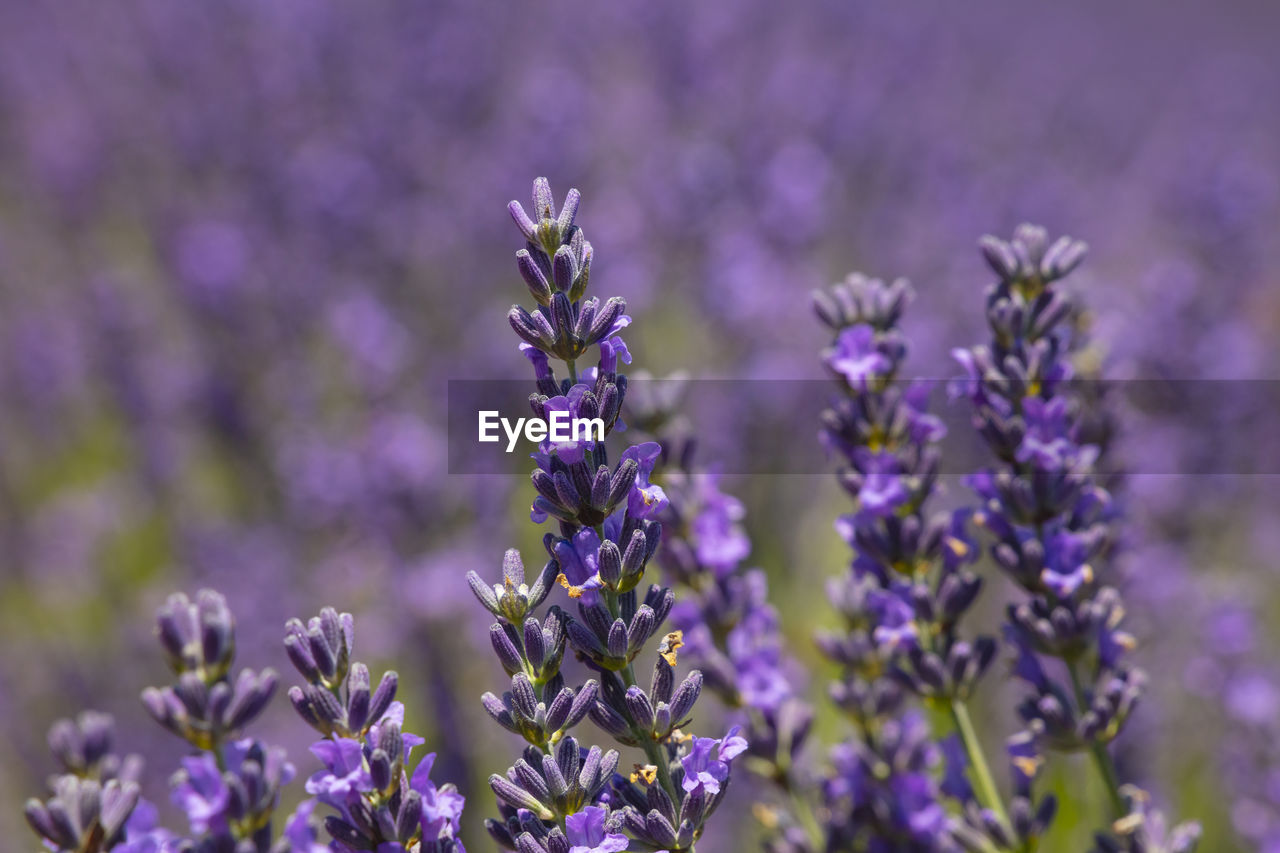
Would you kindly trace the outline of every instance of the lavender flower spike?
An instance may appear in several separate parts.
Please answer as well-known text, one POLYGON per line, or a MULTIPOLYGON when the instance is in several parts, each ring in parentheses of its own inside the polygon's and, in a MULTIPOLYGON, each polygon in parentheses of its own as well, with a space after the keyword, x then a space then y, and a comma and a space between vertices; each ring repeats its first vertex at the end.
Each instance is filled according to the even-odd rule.
POLYGON ((537 305, 531 311, 516 305, 508 317, 534 370, 533 414, 542 419, 557 411, 601 421, 605 435, 566 442, 543 441, 534 454, 532 521, 541 524, 555 518, 559 528, 543 537, 548 562, 533 585, 527 585, 520 555, 508 551, 501 583, 490 586, 475 575, 467 579, 480 602, 498 619, 490 631, 495 652, 512 682, 509 693, 484 695, 483 706, 499 725, 522 736, 530 745, 505 775, 494 773, 489 782, 499 800, 501 818, 486 823, 492 838, 509 849, 584 853, 624 849, 628 836, 643 849, 691 850, 728 784, 730 760, 739 750, 739 737, 723 742, 714 764, 704 762, 702 741, 684 735, 704 678, 695 671, 678 680, 675 675, 682 633, 662 630, 675 602, 672 592, 657 585, 643 586, 644 573, 662 538, 658 518, 668 505, 667 495, 653 479, 662 448, 650 441, 626 448, 611 466, 604 438, 618 430, 628 380, 618 369, 632 357, 620 334, 630 323, 622 298, 586 297, 593 251, 576 222, 581 197, 571 189, 558 216, 547 180, 534 182, 532 215, 515 201, 508 207, 527 244, 516 256, 517 267, 537 305), (587 715, 622 746, 641 748, 645 759, 629 780, 614 774, 619 752, 580 747, 569 731, 587 715), (597 674, 576 689, 567 686, 559 670, 566 645, 597 674), (577 616, 553 605, 540 620, 534 613, 549 593, 551 577, 563 588, 577 616), (637 682, 634 661, 655 640, 658 651, 648 691, 637 682), (580 370, 577 362, 595 350, 596 366, 580 370), (563 362, 566 378, 558 378, 552 360, 563 362), (706 768, 687 771, 686 759, 706 768))
POLYGON ((746 766, 776 788, 773 796, 756 803, 771 835, 779 839, 794 836, 801 845, 818 845, 820 833, 810 800, 814 788, 802 753, 814 714, 790 679, 795 668, 784 652, 777 610, 769 604, 767 576, 761 569, 742 570, 741 565, 751 552, 751 541, 744 527, 745 511, 740 501, 720 490, 718 476, 696 464, 696 440, 678 408, 686 384, 680 376, 659 380, 635 382, 628 400, 627 421, 664 447, 654 475, 659 478, 670 503, 657 518, 662 522, 664 538, 658 557, 666 578, 681 589, 681 599, 672 612, 672 621, 684 633, 681 654, 691 659, 701 673, 699 683, 714 692, 744 727, 752 761, 746 766))
MULTIPOLYGON (((1095 471, 1099 448, 1082 441, 1079 426, 1084 400, 1072 386, 1072 303, 1059 283, 1085 256, 1084 244, 1066 237, 1050 243, 1045 229, 1022 224, 1009 242, 987 236, 980 246, 997 280, 986 292, 986 318, 992 336, 988 344, 953 353, 967 375, 954 383, 954 393, 970 402, 974 427, 989 446, 996 463, 966 480, 981 502, 973 520, 988 533, 992 560, 1023 589, 1023 600, 1009 606, 1004 634, 1016 654, 1015 673, 1030 689, 1018 709, 1032 737, 1052 751, 1089 750, 1111 799, 1113 820, 1143 820, 1145 806, 1122 788, 1108 745, 1120 734, 1142 692, 1146 676, 1130 662, 1134 639, 1123 630, 1124 607, 1118 590, 1106 584, 1108 555, 1117 536, 1118 511, 1095 471)), ((1177 832, 1177 849, 1191 849, 1195 831, 1177 832)), ((1140 836, 1129 832, 1127 845, 1147 850, 1140 836)))
POLYGON ((829 593, 844 621, 845 632, 819 636, 820 649, 842 668, 842 676, 830 693, 853 723, 855 741, 833 751, 834 772, 825 785, 828 813, 827 846, 902 845, 901 849, 946 850, 974 834, 981 850, 991 832, 1011 838, 1015 832, 969 718, 967 701, 994 658, 995 642, 990 636, 964 637, 960 622, 977 598, 982 583, 967 567, 976 552, 964 529, 964 514, 930 514, 928 503, 935 493, 942 423, 928 411, 929 386, 905 383, 898 377, 908 348, 897 326, 913 295, 909 283, 854 276, 814 295, 815 310, 835 336, 822 357, 843 393, 822 416, 821 442, 844 463, 837 478, 854 502, 854 511, 835 525, 855 554, 848 574, 832 582, 829 593), (924 718, 908 705, 913 696, 951 713, 954 740, 937 743, 924 718), (976 795, 992 826, 992 832, 971 831, 957 814, 976 795), (944 750, 957 770, 957 782, 940 785, 937 776, 944 750))
MULTIPOLYGON (((323 766, 306 780, 306 792, 334 811, 324 818, 324 828, 337 850, 419 851, 423 853, 466 853, 458 836, 464 800, 453 785, 436 786, 429 776, 436 754, 425 755, 414 767, 412 753, 425 740, 404 730, 404 705, 395 699, 400 679, 395 672, 385 672, 374 687, 367 665, 353 659, 354 621, 351 615, 327 607, 306 623, 292 618, 286 625, 285 645, 295 666, 307 684, 290 688, 289 696, 300 717, 324 737, 310 748, 323 766)), ((309 805, 290 821, 290 834, 309 845, 314 836, 308 817, 315 805, 309 805)))

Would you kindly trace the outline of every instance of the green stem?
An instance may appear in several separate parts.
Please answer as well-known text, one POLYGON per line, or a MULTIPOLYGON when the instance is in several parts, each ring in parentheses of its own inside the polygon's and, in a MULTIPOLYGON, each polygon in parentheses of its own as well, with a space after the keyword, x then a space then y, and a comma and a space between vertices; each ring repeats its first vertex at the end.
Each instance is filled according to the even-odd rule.
POLYGON ((953 722, 965 748, 973 774, 978 796, 983 805, 993 811, 1005 826, 1011 826, 1004 804, 989 767, 965 703, 959 699, 952 699, 950 707, 953 722))
POLYGON ((799 792, 791 782, 790 774, 788 772, 781 784, 787 793, 794 814, 798 819, 815 850, 820 849, 824 846, 824 834, 821 829, 810 801, 799 792))
POLYGON ((214 757, 217 768, 220 773, 227 773, 227 766, 222 746, 221 738, 215 735, 213 739, 210 751, 214 757))
POLYGON ((569 373, 569 377, 571 381, 571 385, 576 385, 578 381, 578 376, 576 368, 576 360, 566 360, 567 369, 569 373))
MULTIPOLYGON (((1120 783, 1114 762, 1104 742, 1095 739, 1090 742, 1090 752, 1097 770, 1105 785, 1114 819, 1119 819, 1125 816, 1127 812, 1124 798, 1120 792, 1120 783)), ((1067 665, 1077 703, 1081 712, 1085 711, 1089 706, 1083 685, 1078 672, 1076 662, 1072 661, 1067 665)))

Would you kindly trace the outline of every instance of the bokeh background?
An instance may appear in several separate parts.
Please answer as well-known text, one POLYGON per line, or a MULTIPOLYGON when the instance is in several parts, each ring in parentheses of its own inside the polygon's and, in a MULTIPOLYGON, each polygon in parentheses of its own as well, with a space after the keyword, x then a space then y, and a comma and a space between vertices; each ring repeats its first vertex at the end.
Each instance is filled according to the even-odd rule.
MULTIPOLYGON (((540 174, 585 193, 580 221, 597 249, 593 288, 629 299, 637 366, 719 377, 817 378, 823 336, 809 311, 807 292, 852 270, 912 277, 920 294, 910 320, 916 373, 950 376, 947 352, 980 336, 983 271, 973 240, 1030 219, 1089 241, 1093 255, 1078 281, 1109 377, 1217 381, 1218 403, 1187 407, 1155 395, 1127 395, 1118 450, 1132 525, 1121 570, 1153 685, 1133 732, 1126 766, 1179 814, 1206 822, 1205 851, 1280 850, 1279 503, 1275 476, 1240 474, 1273 438, 1280 320, 1280 60, 1274 55, 1280 8, 1271 2, 813 2, 648 0, 643 3, 265 0, 0 2, 0 804, 0 838, 24 838, 19 807, 52 769, 42 744, 49 721, 88 705, 116 713, 124 746, 148 754, 159 799, 178 747, 140 712, 138 690, 165 677, 151 637, 151 612, 169 591, 216 585, 239 613, 241 661, 286 670, 280 624, 329 602, 358 614, 360 655, 399 669, 414 723, 442 755, 435 775, 469 787, 472 829, 492 801, 481 780, 514 754, 479 711, 477 694, 502 682, 463 574, 493 574, 508 544, 537 549, 525 477, 449 475, 444 397, 447 380, 525 376, 504 311, 524 294, 511 257, 519 242, 503 208, 540 174)), ((807 637, 827 616, 821 581, 847 562, 830 521, 845 508, 829 478, 750 475, 726 483, 747 502, 755 561, 769 571, 785 628, 818 696, 824 680, 807 637)), ((1061 849, 1077 849, 1099 801, 1069 763, 1055 771, 1067 801, 1061 849)), ((281 697, 262 732, 310 772, 306 734, 281 697)), ((725 409, 701 422, 731 471, 739 417, 725 409)), ((994 747, 1008 731, 1008 695, 993 687, 984 695, 983 734, 994 747)), ((809 441, 817 425, 795 422, 775 442, 809 441)))

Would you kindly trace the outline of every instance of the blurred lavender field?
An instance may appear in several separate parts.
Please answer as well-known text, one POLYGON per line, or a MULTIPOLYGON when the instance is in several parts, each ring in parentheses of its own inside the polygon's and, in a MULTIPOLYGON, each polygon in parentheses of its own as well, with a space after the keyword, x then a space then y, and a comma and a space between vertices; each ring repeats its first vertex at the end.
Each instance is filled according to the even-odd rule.
MULTIPOLYGON (((537 550, 527 477, 448 474, 447 381, 525 377, 504 313, 522 295, 503 206, 538 174, 585 192, 599 280, 642 320, 630 344, 647 368, 711 378, 810 379, 823 376, 808 292, 856 268, 915 281, 913 370, 937 379, 957 373, 947 353, 980 337, 983 270, 974 239, 1029 219, 1089 241, 1092 255, 1078 285, 1090 300, 1099 365, 1113 379, 1280 380, 1280 215, 1279 8, 1267 2, 1171 3, 704 3, 206 2, 0 3, 0 727, 0 838, 25 837, 18 806, 51 772, 42 742, 49 721, 90 705, 116 714, 124 744, 167 770, 177 747, 138 711, 138 690, 162 677, 149 617, 169 591, 216 585, 239 615, 241 660, 285 670, 281 624, 330 603, 357 613, 364 655, 395 667, 444 778, 472 780, 468 821, 479 822, 491 800, 482 780, 501 762, 461 743, 492 744, 475 698, 498 670, 487 654, 487 615, 473 606, 464 573, 494 574, 507 543, 537 550)), ((1125 548, 1125 591, 1153 685, 1135 720, 1146 761, 1130 772, 1177 782, 1157 793, 1177 811, 1205 822, 1204 851, 1280 850, 1280 635, 1280 480, 1241 474, 1253 453, 1274 452, 1278 387, 1255 381, 1191 411, 1151 395, 1130 395, 1116 446, 1127 510, 1140 524, 1125 548)), ((732 477, 794 652, 820 675, 809 633, 828 616, 820 584, 848 560, 829 522, 841 510, 830 477, 759 475, 732 477)), ((740 411, 699 413, 726 471, 769 444, 813 440, 816 422, 757 437, 740 411)), ((280 697, 265 730, 307 769, 305 736, 280 697)), ((1064 821, 1090 813, 1096 798, 1063 773, 1064 821)), ((984 724, 1004 732, 998 695, 984 724)))

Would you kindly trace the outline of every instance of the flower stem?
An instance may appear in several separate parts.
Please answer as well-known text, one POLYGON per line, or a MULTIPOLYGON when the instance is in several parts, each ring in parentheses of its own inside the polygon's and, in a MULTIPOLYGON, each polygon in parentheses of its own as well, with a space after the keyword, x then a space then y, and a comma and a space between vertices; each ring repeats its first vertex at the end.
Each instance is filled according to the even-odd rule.
POLYGON ((977 795, 983 806, 992 810, 1006 827, 1011 825, 1002 799, 986 761, 985 756, 965 703, 959 699, 951 699, 950 708, 953 722, 965 748, 973 774, 977 795))
MULTIPOLYGON (((1110 805, 1115 819, 1125 817, 1127 810, 1124 799, 1120 792, 1120 784, 1114 762, 1104 742, 1095 739, 1090 741, 1090 753, 1107 790, 1110 805)), ((1087 697, 1075 662, 1071 660, 1068 664, 1068 669, 1078 705, 1082 713, 1088 706, 1087 697)))
POLYGON ((782 785, 786 791, 794 813, 815 850, 823 848, 825 837, 813 809, 812 803, 792 782, 792 775, 788 771, 782 781, 782 785))

